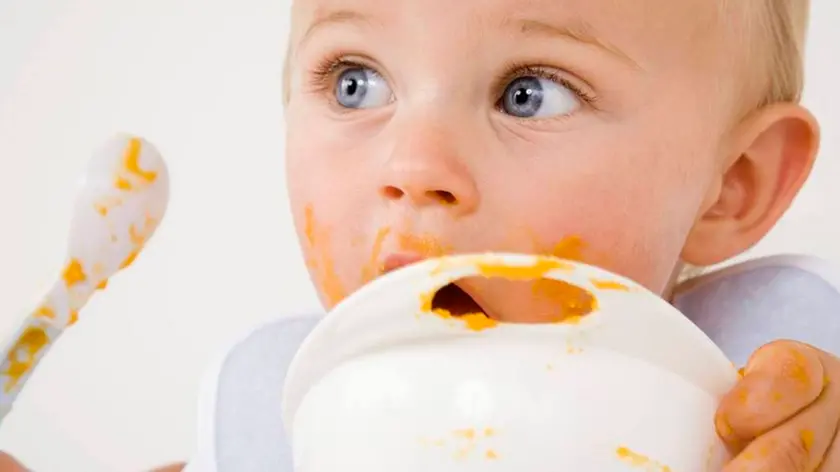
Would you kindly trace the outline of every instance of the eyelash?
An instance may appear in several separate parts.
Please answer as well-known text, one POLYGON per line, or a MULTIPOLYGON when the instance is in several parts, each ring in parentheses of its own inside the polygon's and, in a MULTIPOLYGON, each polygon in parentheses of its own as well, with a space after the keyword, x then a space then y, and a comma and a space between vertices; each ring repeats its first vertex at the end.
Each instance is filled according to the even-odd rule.
MULTIPOLYGON (((568 89, 582 101, 591 106, 597 101, 597 96, 590 91, 584 89, 577 84, 565 77, 557 70, 527 64, 511 63, 495 81, 496 85, 493 96, 498 97, 494 105, 498 108, 502 105, 504 91, 513 81, 525 77, 535 77, 552 81, 568 89)), ((332 92, 341 73, 349 69, 360 68, 375 69, 361 61, 348 60, 339 54, 325 59, 317 64, 310 74, 310 87, 314 93, 325 93, 332 92)))
POLYGON ((338 77, 344 72, 350 69, 359 68, 364 68, 375 69, 362 61, 350 60, 340 55, 334 55, 326 58, 318 63, 310 72, 310 79, 309 83, 311 91, 318 94, 328 94, 334 91, 337 84, 338 77))
POLYGON ((535 77, 551 81, 568 89, 584 103, 591 106, 594 105, 598 97, 592 92, 583 88, 568 78, 560 71, 540 66, 536 66, 529 64, 513 63, 504 69, 506 71, 498 77, 495 83, 498 84, 494 92, 493 96, 497 97, 496 107, 500 107, 504 98, 503 95, 506 89, 513 82, 524 77, 535 77))

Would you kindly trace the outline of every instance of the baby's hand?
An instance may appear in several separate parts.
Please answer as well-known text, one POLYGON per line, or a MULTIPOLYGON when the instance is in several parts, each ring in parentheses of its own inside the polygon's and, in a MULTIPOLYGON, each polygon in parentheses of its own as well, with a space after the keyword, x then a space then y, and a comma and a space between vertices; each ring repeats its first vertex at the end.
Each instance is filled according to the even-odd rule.
POLYGON ((758 471, 769 472, 840 472, 840 437, 837 433, 840 422, 840 359, 807 345, 788 341, 780 341, 766 345, 754 353, 745 369, 744 377, 722 401, 715 420, 718 433, 731 449, 739 455, 725 467, 724 472, 758 471))

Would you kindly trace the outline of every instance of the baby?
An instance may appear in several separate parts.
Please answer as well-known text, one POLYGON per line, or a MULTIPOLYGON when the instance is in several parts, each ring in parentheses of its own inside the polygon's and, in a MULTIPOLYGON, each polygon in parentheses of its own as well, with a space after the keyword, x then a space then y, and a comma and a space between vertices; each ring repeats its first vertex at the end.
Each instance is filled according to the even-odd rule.
MULTIPOLYGON (((548 253, 593 263, 633 279, 674 302, 736 361, 746 363, 744 379, 722 402, 714 424, 735 455, 727 471, 840 471, 840 439, 834 439, 840 420, 840 361, 823 349, 840 353, 840 295, 815 275, 777 262, 745 267, 674 290, 686 266, 712 266, 742 253, 763 238, 786 210, 811 171, 819 141, 816 120, 800 106, 807 0, 482 0, 297 0, 293 6, 286 97, 288 187, 298 232, 314 283, 327 310, 379 274, 427 257, 453 253, 499 251, 548 253)), ((317 319, 303 317, 266 326, 235 346, 211 377, 213 434, 201 447, 214 452, 211 466, 194 459, 188 470, 291 471, 291 460, 281 428, 277 396, 288 361, 317 319)), ((481 311, 504 322, 537 322, 558 319, 554 294, 500 280, 467 280, 441 294, 438 305, 453 312, 481 311)))
MULTIPOLYGON (((735 456, 726 471, 840 471, 840 388, 840 361, 829 352, 840 353, 840 295, 816 274, 777 260, 732 270, 678 286, 685 268, 715 265, 740 254, 758 242, 780 219, 807 178, 817 153, 819 134, 817 122, 799 103, 803 80, 803 46, 808 13, 808 0, 481 0, 296 0, 293 6, 286 97, 288 185, 296 226, 312 277, 327 310, 380 274, 428 257, 454 253, 493 251, 544 253, 590 262, 631 278, 676 304, 736 361, 746 363, 743 380, 723 399, 714 423, 735 456)), ((289 361, 317 317, 278 320, 237 343, 213 370, 202 407, 208 423, 189 471, 292 471, 276 399, 289 361)), ((455 313, 479 310, 504 322, 556 321, 563 313, 554 294, 499 280, 468 280, 446 289, 435 303, 455 313)))

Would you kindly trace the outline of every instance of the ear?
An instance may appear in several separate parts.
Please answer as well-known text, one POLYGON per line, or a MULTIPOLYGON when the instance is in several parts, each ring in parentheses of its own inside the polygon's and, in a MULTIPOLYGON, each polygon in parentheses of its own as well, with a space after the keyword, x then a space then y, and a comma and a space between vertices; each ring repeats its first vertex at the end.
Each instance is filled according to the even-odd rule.
POLYGON ((719 173, 714 180, 707 195, 699 217, 691 231, 684 247, 682 259, 689 264, 703 266, 718 264, 751 248, 771 230, 789 207, 807 179, 815 161, 819 143, 819 127, 814 116, 798 104, 785 103, 768 106, 751 115, 735 129, 719 173))

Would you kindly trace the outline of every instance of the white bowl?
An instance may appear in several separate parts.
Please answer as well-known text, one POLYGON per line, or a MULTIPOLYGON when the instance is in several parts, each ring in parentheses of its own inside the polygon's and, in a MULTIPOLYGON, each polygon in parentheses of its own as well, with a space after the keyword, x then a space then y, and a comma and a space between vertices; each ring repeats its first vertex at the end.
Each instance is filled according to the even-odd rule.
POLYGON ((284 422, 292 445, 296 472, 559 471, 657 471, 702 472, 720 470, 728 455, 714 432, 713 419, 718 400, 738 379, 736 370, 718 348, 675 308, 630 280, 590 266, 538 256, 507 254, 457 256, 422 262, 380 278, 339 304, 306 339, 288 371, 284 394, 284 422), (452 281, 473 275, 557 279, 590 291, 597 299, 597 310, 574 323, 529 325, 504 324, 473 330, 462 320, 438 316, 429 311, 431 294, 452 281))

